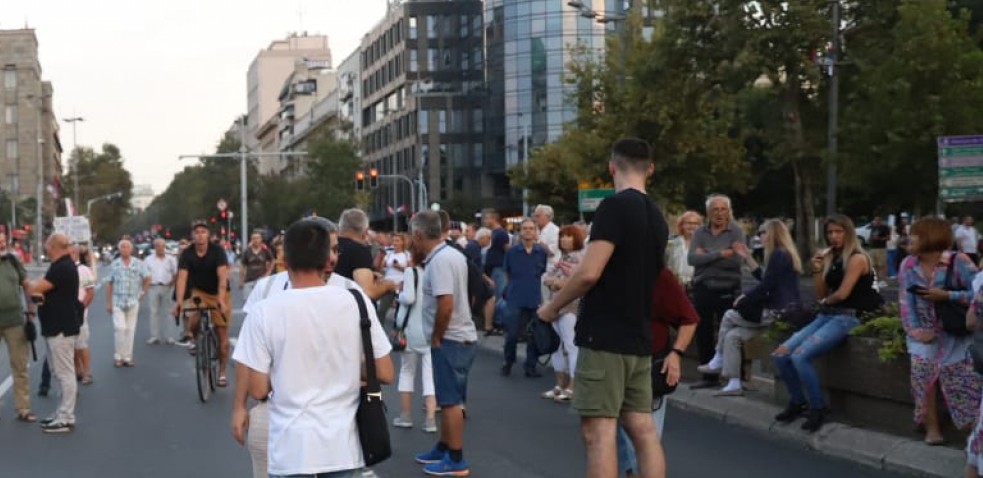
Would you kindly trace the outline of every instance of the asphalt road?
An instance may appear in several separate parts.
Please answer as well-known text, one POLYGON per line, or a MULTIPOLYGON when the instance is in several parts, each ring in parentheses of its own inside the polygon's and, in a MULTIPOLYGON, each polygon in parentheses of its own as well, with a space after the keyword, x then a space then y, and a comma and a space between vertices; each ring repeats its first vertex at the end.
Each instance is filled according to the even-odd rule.
MULTIPOLYGON (((36 424, 15 422, 11 391, 0 396, 0 478, 73 476, 79 478, 130 477, 251 477, 248 453, 229 436, 230 389, 220 389, 206 405, 197 400, 191 357, 182 348, 167 345, 147 346, 147 309, 141 310, 135 347, 135 369, 112 367, 112 328, 104 303, 104 289, 100 289, 90 312, 94 384, 80 389, 75 432, 55 436, 43 434, 36 424)), ((577 417, 566 407, 536 397, 552 385, 550 379, 503 378, 498 375, 499 354, 483 350, 478 355, 471 381, 465 452, 474 476, 521 478, 553 478, 583 476, 584 462, 577 417)), ((756 476, 839 477, 883 477, 892 476, 818 454, 703 417, 670 408, 666 422, 665 441, 670 477, 756 476)), ((394 456, 374 469, 381 478, 424 476, 411 456, 432 446, 436 436, 423 433, 419 427, 422 415, 419 404, 413 405, 417 428, 392 430, 394 456)), ((58 405, 57 385, 49 398, 37 398, 36 393, 40 366, 32 365, 32 406, 39 417, 49 415, 58 405)), ((398 414, 398 403, 394 387, 386 387, 391 419, 398 414)), ((0 357, 0 383, 10 374, 5 349, 0 357)), ((236 293, 236 309, 242 305, 236 293)))

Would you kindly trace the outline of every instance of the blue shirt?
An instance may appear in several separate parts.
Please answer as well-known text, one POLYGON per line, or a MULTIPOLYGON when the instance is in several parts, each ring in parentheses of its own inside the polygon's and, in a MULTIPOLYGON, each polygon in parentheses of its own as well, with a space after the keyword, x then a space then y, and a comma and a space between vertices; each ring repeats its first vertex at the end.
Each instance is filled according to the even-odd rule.
POLYGON ((481 248, 477 241, 473 240, 468 242, 465 248, 465 254, 468 260, 472 262, 481 268, 483 265, 483 260, 481 248))
POLYGON ((540 244, 535 244, 530 252, 527 252, 524 245, 520 243, 510 248, 505 254, 503 268, 510 276, 505 295, 509 307, 537 308, 542 304, 541 283, 541 278, 546 269, 547 261, 547 255, 544 248, 540 244))
POLYGON ((487 251, 485 259, 485 272, 490 275, 491 268, 502 267, 504 262, 504 258, 506 251, 505 247, 511 242, 508 234, 505 229, 500 227, 492 231, 490 248, 487 251))
POLYGON ((113 285, 112 301, 115 308, 127 309, 139 303, 139 298, 143 291, 143 281, 151 276, 145 265, 141 260, 131 257, 128 265, 124 264, 122 258, 115 259, 110 266, 111 270, 109 280, 113 285))

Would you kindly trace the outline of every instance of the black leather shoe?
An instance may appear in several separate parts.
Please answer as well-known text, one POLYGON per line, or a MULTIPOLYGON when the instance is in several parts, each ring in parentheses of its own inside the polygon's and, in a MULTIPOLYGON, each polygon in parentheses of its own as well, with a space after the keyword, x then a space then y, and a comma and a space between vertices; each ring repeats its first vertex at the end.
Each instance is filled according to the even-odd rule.
POLYGON ((511 372, 512 364, 505 363, 501 368, 500 372, 502 376, 510 376, 511 372))
POLYGON ((693 390, 712 388, 715 388, 721 385, 720 384, 719 380, 702 380, 690 385, 689 389, 693 390))
POLYGON ((777 421, 785 423, 790 423, 807 411, 807 407, 805 403, 792 403, 790 402, 786 409, 774 417, 777 421))
POLYGON ((528 378, 541 378, 543 375, 535 369, 528 369, 526 370, 525 371, 525 377, 528 378))
POLYGON ((810 409, 805 412, 806 419, 800 428, 811 433, 817 431, 822 427, 829 412, 827 408, 819 409, 810 409))

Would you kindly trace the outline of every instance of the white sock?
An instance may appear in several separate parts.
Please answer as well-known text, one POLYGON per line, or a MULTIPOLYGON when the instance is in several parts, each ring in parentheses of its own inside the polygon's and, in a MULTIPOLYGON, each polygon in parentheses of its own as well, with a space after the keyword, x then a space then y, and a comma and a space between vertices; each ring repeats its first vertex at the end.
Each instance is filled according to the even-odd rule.
POLYGON ((709 368, 716 369, 721 368, 723 364, 723 359, 722 355, 718 351, 707 365, 709 368))
POLYGON ((741 378, 730 378, 725 386, 722 390, 727 392, 739 390, 742 388, 741 378))

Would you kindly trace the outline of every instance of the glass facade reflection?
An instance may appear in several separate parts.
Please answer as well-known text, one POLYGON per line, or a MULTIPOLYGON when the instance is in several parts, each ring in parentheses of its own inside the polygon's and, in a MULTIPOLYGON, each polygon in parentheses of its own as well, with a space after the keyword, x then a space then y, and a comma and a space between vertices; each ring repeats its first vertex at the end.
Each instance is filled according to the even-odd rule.
MULTIPOLYGON (((513 195, 504 174, 510 166, 521 162, 523 137, 527 136, 530 149, 556 140, 561 134, 565 123, 575 118, 576 107, 567 99, 571 88, 563 83, 567 65, 573 58, 572 49, 579 45, 601 54, 604 48, 605 27, 591 19, 582 17, 578 10, 567 5, 565 1, 549 0, 485 0, 485 35, 487 54, 486 80, 490 98, 485 112, 486 128, 485 159, 487 168, 503 173, 496 182, 496 195, 513 195)), ((613 5, 606 7, 603 0, 584 0, 585 6, 600 12, 613 10, 613 5)), ((509 205, 497 204, 499 208, 516 210, 519 206, 515 198, 509 205)))

